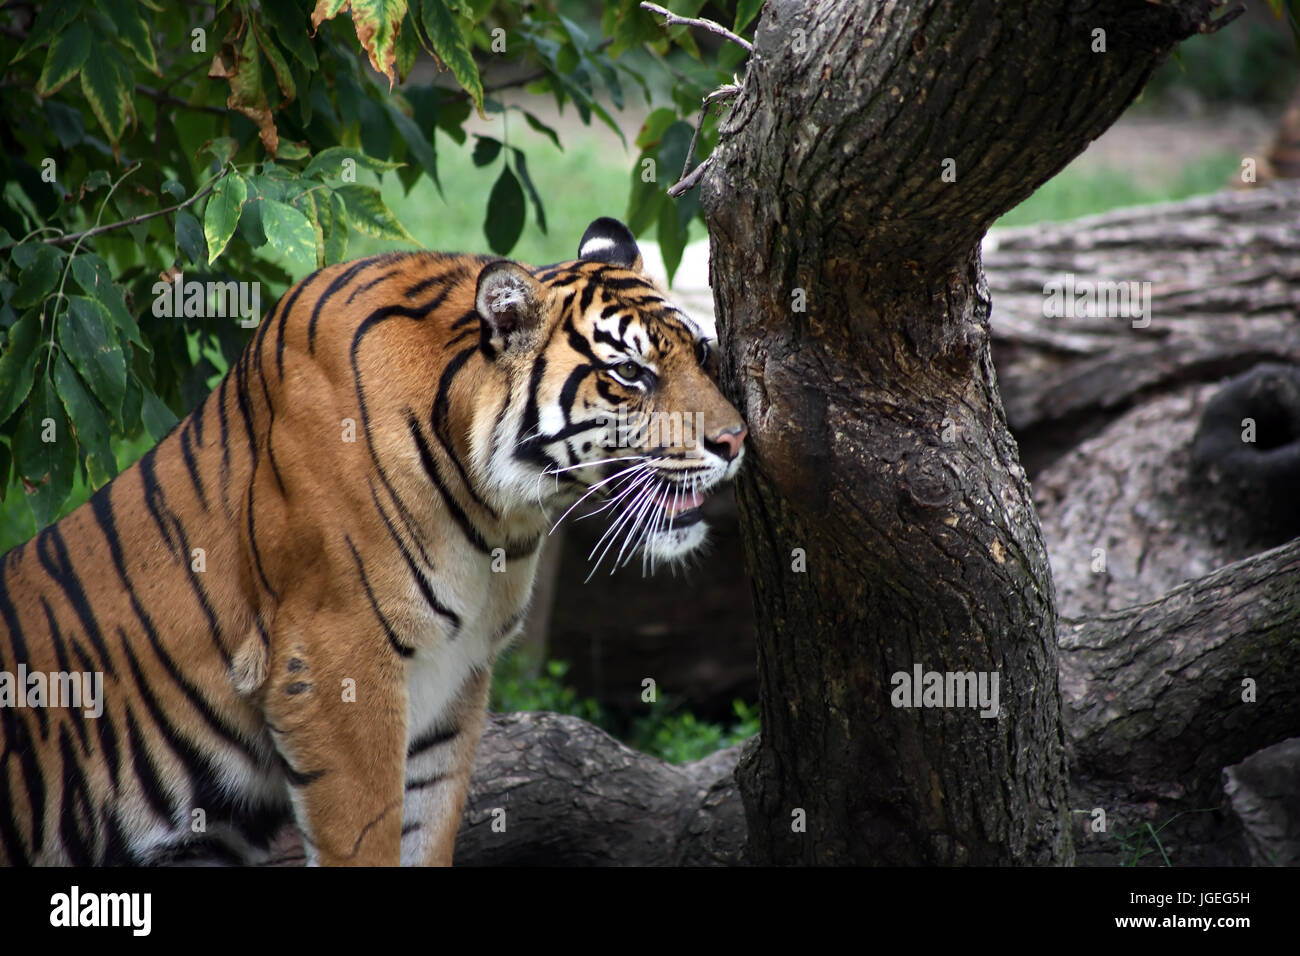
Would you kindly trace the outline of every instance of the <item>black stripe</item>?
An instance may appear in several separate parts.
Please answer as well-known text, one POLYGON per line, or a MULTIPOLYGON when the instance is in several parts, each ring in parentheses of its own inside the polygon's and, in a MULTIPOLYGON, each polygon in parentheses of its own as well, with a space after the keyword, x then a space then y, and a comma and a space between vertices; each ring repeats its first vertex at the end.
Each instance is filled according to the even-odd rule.
POLYGON ((408 792, 424 789, 442 782, 451 775, 439 773, 431 776, 410 781, 405 784, 405 790, 408 792))
POLYGON ((302 788, 325 776, 327 770, 321 769, 310 771, 299 771, 291 764, 287 758, 281 755, 280 760, 281 767, 289 784, 296 788, 302 788))
POLYGON ((582 288, 579 303, 579 313, 585 315, 594 300, 596 289, 596 282, 589 282, 582 288))
POLYGON ((439 745, 449 742, 459 736, 460 731, 458 727, 443 728, 436 726, 422 736, 411 742, 407 751, 407 760, 412 759, 439 745))
POLYGON ((379 499, 373 483, 371 481, 369 486, 375 506, 393 540, 397 545, 426 601, 434 611, 450 620, 453 626, 453 638, 460 629, 462 621, 459 615, 440 601, 434 593, 425 575, 419 567, 389 518, 379 499))
POLYGON ((255 527, 253 494, 254 490, 250 483, 247 498, 247 526, 250 548, 255 566, 262 584, 275 601, 279 601, 279 594, 271 585, 265 572, 257 542, 255 527))
MULTIPOLYGON (((60 672, 70 674, 74 672, 67 651, 63 636, 53 612, 43 595, 40 600, 46 618, 50 639, 54 648, 60 672)), ((83 754, 89 756, 89 742, 86 732, 83 712, 84 706, 87 702, 83 699, 81 708, 69 704, 66 709, 79 738, 83 754)))
POLYGON ((147 744, 132 711, 127 706, 126 715, 128 741, 131 749, 131 762, 135 777, 148 803, 158 817, 166 821, 171 825, 175 825, 178 815, 178 809, 163 783, 162 778, 149 753, 147 744))
POLYGON ((381 610, 366 575, 362 560, 350 537, 345 534, 345 539, 351 551, 357 566, 364 589, 373 611, 382 626, 390 644, 400 656, 409 658, 414 655, 414 649, 402 643, 398 638, 395 631, 381 610))
POLYGON ((362 429, 371 459, 374 463, 379 480, 393 502, 406 530, 415 544, 426 564, 430 564, 424 544, 420 523, 415 520, 392 485, 376 451, 370 429, 368 405, 357 359, 357 354, 364 337, 372 328, 391 317, 402 317, 422 321, 446 299, 450 286, 443 289, 425 305, 412 307, 393 305, 377 309, 361 322, 354 334, 350 352, 350 358, 358 404, 362 420, 362 429))
POLYGON ((497 512, 482 499, 474 487, 460 458, 457 454, 449 434, 450 406, 450 390, 455 378, 473 354, 478 351, 477 346, 473 346, 458 353, 447 363, 440 378, 431 416, 433 430, 447 456, 455 466, 465 488, 474 502, 484 509, 495 520, 500 518, 497 512))
POLYGON ((353 289, 346 302, 347 305, 351 305, 357 295, 364 293, 379 284, 387 281, 398 274, 400 270, 394 269, 384 273, 380 276, 358 286, 353 289))
POLYGON ((283 360, 285 345, 285 332, 289 317, 294 314, 294 310, 298 299, 312 282, 323 274, 323 270, 318 270, 298 283, 289 295, 280 312, 276 338, 276 356, 277 374, 282 381, 284 374, 283 360))
POLYGON ((222 466, 224 482, 229 485, 231 469, 230 463, 229 432, 226 392, 232 373, 228 372, 221 382, 218 388, 218 405, 220 429, 220 442, 222 449, 222 466))
POLYGON ((415 443, 421 463, 430 481, 439 493, 448 512, 461 530, 466 539, 480 552, 490 555, 493 549, 474 525, 449 490, 441 475, 431 449, 413 413, 408 411, 408 429, 415 443))
MULTIPOLYGON (((107 650, 97 619, 81 584, 80 577, 72 566, 59 526, 55 524, 48 527, 39 534, 36 541, 38 557, 42 565, 62 590, 93 646, 99 659, 99 668, 116 678, 117 674, 107 650)), ((91 498, 92 510, 107 506, 109 493, 114 483, 110 482, 91 498)))
MULTIPOLYGON (((113 564, 137 619, 156 656, 174 682, 212 731, 245 754, 252 762, 257 763, 256 756, 238 730, 226 724, 197 688, 186 679, 181 669, 163 647, 152 619, 140 602, 125 565, 124 555, 112 513, 106 509, 96 509, 94 513, 108 543, 113 564)), ((131 660, 135 659, 129 648, 126 633, 119 628, 124 648, 131 660)))
POLYGON ((63 769, 63 795, 59 828, 62 845, 74 866, 88 866, 96 862, 93 846, 96 828, 86 780, 67 734, 66 727, 60 726, 59 746, 63 769))
POLYGON ((232 371, 235 377, 235 393, 249 448, 252 471, 256 471, 258 460, 257 437, 253 417, 252 404, 247 385, 247 364, 251 350, 245 349, 235 367, 232 371))
POLYGON ((208 511, 208 504, 205 491, 194 453, 189 429, 196 418, 201 417, 200 411, 189 417, 181 432, 181 443, 182 455, 193 487, 203 509, 208 511))
POLYGON ((327 302, 345 286, 356 275, 375 261, 378 256, 357 261, 340 273, 321 294, 314 304, 308 328, 308 335, 309 353, 314 355, 314 351, 316 331, 322 310, 327 302))

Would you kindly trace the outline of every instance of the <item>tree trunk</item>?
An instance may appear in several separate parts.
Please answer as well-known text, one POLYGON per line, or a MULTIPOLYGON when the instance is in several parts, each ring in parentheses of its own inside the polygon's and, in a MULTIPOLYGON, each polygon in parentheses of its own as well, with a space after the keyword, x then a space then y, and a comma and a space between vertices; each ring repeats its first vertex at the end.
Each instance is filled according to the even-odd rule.
POLYGON ((737 486, 758 626, 762 740, 738 771, 755 863, 1066 863, 1072 861, 1051 578, 1041 533, 995 383, 989 348, 989 297, 980 266, 980 239, 993 221, 1061 168, 1121 113, 1176 42, 1208 24, 1210 0, 1160 5, 1112 0, 1076 13, 1060 3, 852 3, 799 0, 766 5, 743 88, 724 123, 704 193, 725 385, 750 426, 749 459, 737 486), (980 671, 1000 678, 1001 713, 988 720, 969 707, 916 710, 891 706, 892 674, 980 671), (1098 30, 1104 30, 1105 53, 1093 52, 1098 30))

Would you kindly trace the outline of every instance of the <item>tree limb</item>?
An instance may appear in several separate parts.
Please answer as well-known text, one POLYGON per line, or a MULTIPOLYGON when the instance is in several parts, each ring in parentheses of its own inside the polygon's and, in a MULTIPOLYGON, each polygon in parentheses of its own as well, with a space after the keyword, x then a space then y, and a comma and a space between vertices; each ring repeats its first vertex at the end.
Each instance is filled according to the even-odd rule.
POLYGON ((740 46, 748 52, 753 53, 753 44, 714 21, 702 18, 692 18, 682 17, 654 3, 642 2, 639 6, 651 13, 664 17, 666 26, 684 25, 706 30, 724 38, 740 46))
POLYGON ((137 215, 124 220, 91 228, 82 232, 44 239, 43 243, 55 245, 82 240, 116 229, 133 225, 186 208, 211 192, 215 187, 231 170, 228 168, 223 171, 201 190, 188 199, 169 207, 137 215))

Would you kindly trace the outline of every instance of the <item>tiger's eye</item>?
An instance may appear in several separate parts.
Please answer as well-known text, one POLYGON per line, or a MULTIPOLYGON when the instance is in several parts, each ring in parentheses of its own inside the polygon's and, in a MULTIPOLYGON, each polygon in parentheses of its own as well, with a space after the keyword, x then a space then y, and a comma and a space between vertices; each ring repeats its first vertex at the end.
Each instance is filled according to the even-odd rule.
POLYGON ((641 377, 642 370, 640 365, 631 361, 627 361, 615 367, 614 370, 619 376, 629 381, 635 381, 641 377))

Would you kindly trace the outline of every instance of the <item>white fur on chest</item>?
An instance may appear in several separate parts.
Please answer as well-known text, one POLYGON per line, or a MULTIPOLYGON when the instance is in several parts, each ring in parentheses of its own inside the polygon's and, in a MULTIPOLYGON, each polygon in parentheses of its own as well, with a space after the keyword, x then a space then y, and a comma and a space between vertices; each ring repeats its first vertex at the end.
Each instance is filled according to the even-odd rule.
MULTIPOLYGON (((512 621, 521 621, 529 599, 537 562, 537 554, 504 562, 504 570, 492 571, 493 559, 467 547, 444 559, 442 571, 435 580, 440 598, 460 615, 462 625, 454 634, 445 619, 429 613, 427 636, 408 663, 408 744, 433 727, 446 728, 450 725, 449 713, 474 671, 490 668, 510 633, 505 632, 512 621)), ((418 592, 412 594, 412 602, 424 602, 418 592)))

